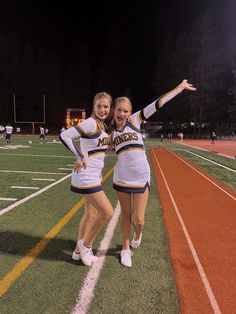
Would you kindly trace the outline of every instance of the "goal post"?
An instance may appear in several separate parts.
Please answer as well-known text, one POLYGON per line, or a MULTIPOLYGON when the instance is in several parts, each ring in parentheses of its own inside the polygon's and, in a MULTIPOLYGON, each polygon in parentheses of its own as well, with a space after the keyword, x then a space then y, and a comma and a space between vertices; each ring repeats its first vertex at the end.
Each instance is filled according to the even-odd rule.
POLYGON ((17 95, 13 94, 13 99, 14 123, 19 124, 32 124, 32 134, 35 134, 35 124, 45 124, 46 122, 46 99, 45 95, 42 95, 42 110, 41 108, 42 114, 42 121, 37 121, 35 118, 33 122, 32 120, 30 121, 25 120, 27 121, 21 120, 23 119, 18 120, 17 109, 16 100, 16 96, 17 95))

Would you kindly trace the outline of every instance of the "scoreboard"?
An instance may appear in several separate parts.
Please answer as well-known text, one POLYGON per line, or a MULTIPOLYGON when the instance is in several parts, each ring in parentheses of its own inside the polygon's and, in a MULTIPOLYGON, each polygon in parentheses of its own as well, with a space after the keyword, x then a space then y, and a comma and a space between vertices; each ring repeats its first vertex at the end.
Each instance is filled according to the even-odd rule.
POLYGON ((76 125, 86 119, 86 111, 85 109, 71 108, 67 108, 66 115, 66 128, 69 128, 75 125, 76 125))

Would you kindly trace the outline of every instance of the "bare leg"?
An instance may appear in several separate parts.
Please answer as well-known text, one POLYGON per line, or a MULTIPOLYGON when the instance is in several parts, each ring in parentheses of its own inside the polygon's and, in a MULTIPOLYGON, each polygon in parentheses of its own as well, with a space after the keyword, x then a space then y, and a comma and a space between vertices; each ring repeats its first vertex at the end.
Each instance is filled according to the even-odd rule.
POLYGON ((106 223, 112 218, 113 214, 113 208, 110 202, 107 197, 103 191, 99 192, 85 195, 84 197, 86 202, 87 203, 91 204, 97 211, 97 215, 92 219, 90 224, 86 227, 86 233, 84 236, 84 246, 89 247, 91 247, 93 242, 96 237, 96 236, 106 223))
POLYGON ((122 192, 117 192, 118 197, 121 207, 121 228, 123 244, 123 250, 130 250, 130 231, 131 223, 132 209, 131 198, 131 194, 122 192))
POLYGON ((149 193, 148 187, 144 193, 136 193, 134 194, 133 203, 133 216, 134 236, 134 240, 138 240, 140 238, 144 224, 145 209, 147 204, 149 193))
MULTIPOLYGON (((95 218, 98 213, 97 209, 91 204, 85 200, 85 209, 84 214, 79 225, 79 228, 77 236, 77 241, 83 239, 84 239, 86 233, 89 225, 90 225, 95 218)), ((78 253, 79 253, 79 248, 77 244, 76 247, 75 251, 78 253)))

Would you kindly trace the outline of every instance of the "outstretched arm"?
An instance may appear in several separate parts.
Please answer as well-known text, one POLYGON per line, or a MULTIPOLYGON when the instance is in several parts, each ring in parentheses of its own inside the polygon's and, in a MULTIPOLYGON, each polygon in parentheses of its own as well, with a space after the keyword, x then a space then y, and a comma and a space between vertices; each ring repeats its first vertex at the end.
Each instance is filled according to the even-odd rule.
POLYGON ((169 92, 161 96, 152 103, 146 107, 142 110, 141 115, 143 119, 147 119, 152 115, 159 109, 163 107, 166 103, 175 97, 183 91, 183 90, 196 91, 196 88, 191 84, 187 82, 189 81, 185 79, 175 88, 169 92))
POLYGON ((184 90, 196 91, 196 88, 191 84, 187 82, 189 81, 185 79, 174 89, 160 97, 157 101, 158 101, 158 108, 162 108, 164 105, 166 103, 175 97, 179 94, 184 90))

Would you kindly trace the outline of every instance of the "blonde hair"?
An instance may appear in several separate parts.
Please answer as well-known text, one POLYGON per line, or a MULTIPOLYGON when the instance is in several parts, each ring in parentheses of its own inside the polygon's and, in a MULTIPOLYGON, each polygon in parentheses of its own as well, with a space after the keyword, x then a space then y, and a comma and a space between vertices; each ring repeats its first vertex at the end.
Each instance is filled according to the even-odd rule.
POLYGON ((95 95, 93 99, 93 111, 91 115, 91 117, 92 117, 96 120, 98 129, 100 131, 105 129, 104 122, 103 122, 97 118, 94 111, 94 107, 97 101, 101 99, 107 99, 110 105, 110 110, 112 106, 112 98, 110 94, 106 92, 100 92, 96 94, 95 95))
POLYGON ((117 97, 114 101, 114 106, 115 108, 118 104, 123 103, 127 103, 130 107, 132 113, 132 105, 130 99, 127 97, 123 96, 121 97, 117 97))
MULTIPOLYGON (((114 111, 117 105, 119 105, 121 103, 126 103, 130 106, 130 110, 132 114, 132 105, 130 99, 128 97, 122 96, 123 97, 118 97, 114 100, 114 104, 112 112, 112 116, 114 113, 114 111)), ((116 123, 114 117, 109 125, 108 130, 108 134, 111 134, 116 128, 116 123)))

